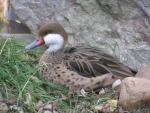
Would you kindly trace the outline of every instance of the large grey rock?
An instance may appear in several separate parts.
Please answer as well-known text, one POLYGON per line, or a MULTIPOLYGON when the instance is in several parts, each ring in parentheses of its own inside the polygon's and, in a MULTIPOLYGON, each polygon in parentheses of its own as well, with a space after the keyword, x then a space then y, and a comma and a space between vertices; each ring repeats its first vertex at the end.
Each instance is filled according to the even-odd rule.
POLYGON ((126 0, 69 0, 11 0, 11 4, 17 15, 20 20, 28 26, 33 33, 36 33, 38 28, 41 23, 51 20, 56 20, 60 22, 65 28, 69 35, 69 44, 74 45, 81 43, 89 44, 93 46, 96 46, 117 57, 125 64, 132 68, 136 70, 143 65, 149 62, 150 64, 150 26, 149 19, 150 19, 149 15, 150 9, 149 0, 132 0, 134 1, 126 0))
POLYGON ((150 64, 147 65, 143 67, 144 68, 139 69, 136 75, 136 77, 145 78, 150 79, 150 64))

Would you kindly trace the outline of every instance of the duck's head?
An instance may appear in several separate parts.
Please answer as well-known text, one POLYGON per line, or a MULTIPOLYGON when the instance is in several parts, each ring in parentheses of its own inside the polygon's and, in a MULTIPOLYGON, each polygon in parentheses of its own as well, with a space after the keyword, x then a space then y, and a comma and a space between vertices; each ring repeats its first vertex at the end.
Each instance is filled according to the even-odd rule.
POLYGON ((51 53, 52 52, 57 52, 59 50, 63 49, 65 45, 65 44, 67 41, 67 34, 63 27, 58 23, 49 23, 47 24, 46 24, 40 27, 38 34, 39 38, 34 41, 26 46, 25 49, 29 50, 43 45, 47 45, 49 48, 46 50, 51 53))

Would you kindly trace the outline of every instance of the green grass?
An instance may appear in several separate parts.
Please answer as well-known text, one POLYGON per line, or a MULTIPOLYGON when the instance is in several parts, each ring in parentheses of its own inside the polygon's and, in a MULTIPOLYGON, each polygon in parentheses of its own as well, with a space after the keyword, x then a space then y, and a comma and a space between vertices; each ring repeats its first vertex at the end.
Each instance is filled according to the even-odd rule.
MULTIPOLYGON (((37 70, 37 66, 39 59, 42 54, 43 50, 38 48, 32 51, 25 51, 24 48, 24 43, 22 42, 18 42, 12 39, 9 39, 5 40, 0 40, 0 92, 2 96, 3 99, 9 100, 13 98, 15 98, 18 102, 14 103, 19 109, 23 109, 26 108, 26 110, 30 113, 36 113, 35 106, 38 101, 47 102, 52 103, 56 101, 58 105, 57 110, 64 113, 80 113, 82 112, 87 113, 91 111, 93 111, 93 113, 97 113, 94 109, 95 105, 99 104, 98 101, 101 98, 94 94, 90 94, 86 97, 80 96, 76 94, 70 94, 67 88, 61 85, 45 81, 39 77, 38 71, 37 70), (61 98, 66 97, 66 100, 61 98)), ((10 113, 17 113, 20 111, 12 109, 10 113)), ((111 95, 107 95, 105 99, 101 99, 104 101, 108 100, 111 95)))

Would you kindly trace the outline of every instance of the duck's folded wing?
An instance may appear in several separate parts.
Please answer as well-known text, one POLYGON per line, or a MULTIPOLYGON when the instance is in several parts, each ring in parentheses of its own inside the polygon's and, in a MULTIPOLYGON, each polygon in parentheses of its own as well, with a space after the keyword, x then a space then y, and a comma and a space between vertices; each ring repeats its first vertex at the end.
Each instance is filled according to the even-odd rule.
POLYGON ((88 77, 99 76, 107 73, 111 73, 117 76, 122 76, 126 77, 129 76, 133 76, 133 74, 128 67, 127 67, 120 63, 114 58, 112 56, 108 55, 101 51, 97 49, 91 47, 87 47, 75 46, 77 47, 66 48, 65 53, 64 59, 64 63, 65 63, 68 69, 78 72, 81 75, 88 77))

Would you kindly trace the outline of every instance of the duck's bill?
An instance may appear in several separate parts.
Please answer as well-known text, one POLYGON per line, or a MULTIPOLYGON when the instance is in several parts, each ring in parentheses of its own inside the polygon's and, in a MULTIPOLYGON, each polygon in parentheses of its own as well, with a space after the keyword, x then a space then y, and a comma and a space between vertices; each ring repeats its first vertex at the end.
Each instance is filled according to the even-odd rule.
POLYGON ((42 38, 38 38, 40 39, 37 39, 31 43, 26 46, 25 49, 28 50, 35 48, 36 48, 45 44, 44 40, 42 38))
POLYGON ((39 46, 38 45, 36 42, 36 40, 26 46, 25 48, 26 50, 30 50, 39 46))

